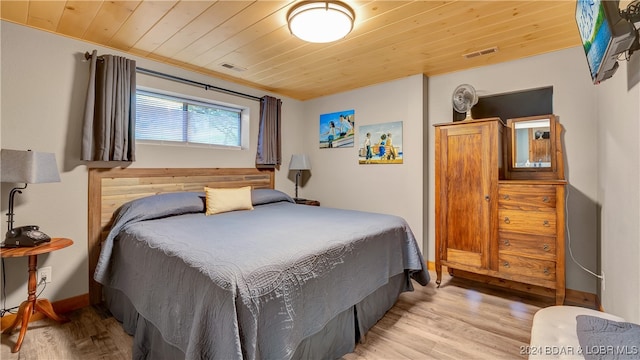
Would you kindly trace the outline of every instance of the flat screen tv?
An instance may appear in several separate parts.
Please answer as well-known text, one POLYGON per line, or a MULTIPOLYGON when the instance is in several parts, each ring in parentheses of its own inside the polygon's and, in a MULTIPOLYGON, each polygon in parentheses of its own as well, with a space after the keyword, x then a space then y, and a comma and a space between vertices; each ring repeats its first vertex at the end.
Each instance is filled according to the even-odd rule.
POLYGON ((576 7, 576 20, 592 79, 593 83, 597 84, 613 76, 618 67, 617 59, 619 54, 628 50, 637 36, 637 32, 633 24, 621 17, 619 6, 619 0, 612 1, 602 0, 578 0, 576 7))

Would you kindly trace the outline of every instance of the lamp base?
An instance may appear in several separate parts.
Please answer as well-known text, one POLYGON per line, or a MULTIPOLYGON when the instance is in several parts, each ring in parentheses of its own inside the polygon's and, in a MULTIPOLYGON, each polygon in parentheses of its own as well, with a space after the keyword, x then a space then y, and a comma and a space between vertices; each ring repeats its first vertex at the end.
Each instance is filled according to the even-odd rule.
POLYGON ((298 185, 299 179, 301 175, 301 171, 299 169, 296 174, 295 181, 295 194, 294 199, 298 199, 298 185))
POLYGON ((16 187, 11 190, 9 196, 9 200, 7 216, 8 217, 7 224, 8 222, 7 231, 11 231, 13 228, 14 219, 13 221, 14 214, 13 210, 14 208, 14 198, 16 193, 22 194, 22 190, 26 189, 28 184, 26 182, 23 187, 16 187))

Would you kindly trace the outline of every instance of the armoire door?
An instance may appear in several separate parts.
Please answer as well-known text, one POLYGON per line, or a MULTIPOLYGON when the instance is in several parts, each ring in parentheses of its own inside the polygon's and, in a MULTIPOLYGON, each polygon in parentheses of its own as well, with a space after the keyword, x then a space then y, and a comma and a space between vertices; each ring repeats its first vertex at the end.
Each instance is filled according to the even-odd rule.
POLYGON ((492 205, 498 199, 492 199, 497 192, 496 184, 498 177, 498 135, 497 122, 471 122, 465 124, 459 123, 439 127, 436 136, 436 174, 436 203, 437 241, 437 255, 448 266, 468 270, 489 269, 491 265, 491 243, 494 236, 492 217, 492 205))

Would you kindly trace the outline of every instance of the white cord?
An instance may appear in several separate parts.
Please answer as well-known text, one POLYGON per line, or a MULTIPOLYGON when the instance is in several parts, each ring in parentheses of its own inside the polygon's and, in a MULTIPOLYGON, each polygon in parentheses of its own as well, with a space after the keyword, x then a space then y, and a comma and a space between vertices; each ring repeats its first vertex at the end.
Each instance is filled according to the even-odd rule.
MULTIPOLYGON (((594 276, 599 279, 603 279, 604 277, 603 275, 599 275, 586 268, 577 261, 574 256, 572 251, 571 244, 571 240, 568 221, 568 216, 565 216, 566 222, 566 231, 568 243, 568 247, 570 256, 574 263, 575 263, 582 269, 586 272, 594 276)), ((568 188, 566 192, 565 209, 565 214, 568 214, 568 204, 569 194, 569 190, 568 188)))

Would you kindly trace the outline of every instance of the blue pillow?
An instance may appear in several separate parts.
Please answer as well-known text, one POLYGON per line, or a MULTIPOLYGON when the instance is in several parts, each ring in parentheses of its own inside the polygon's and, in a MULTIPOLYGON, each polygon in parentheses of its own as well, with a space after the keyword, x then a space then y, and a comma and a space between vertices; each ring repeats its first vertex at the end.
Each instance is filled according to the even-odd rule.
POLYGON ((294 203, 296 202, 288 195, 280 191, 272 189, 253 189, 251 195, 252 199, 252 203, 254 206, 258 205, 284 201, 294 203))
POLYGON ((138 217, 148 219, 191 213, 204 212, 205 208, 205 203, 203 199, 204 193, 200 192, 177 192, 173 193, 164 193, 136 199, 122 205, 117 214, 116 218, 131 217, 138 217))

